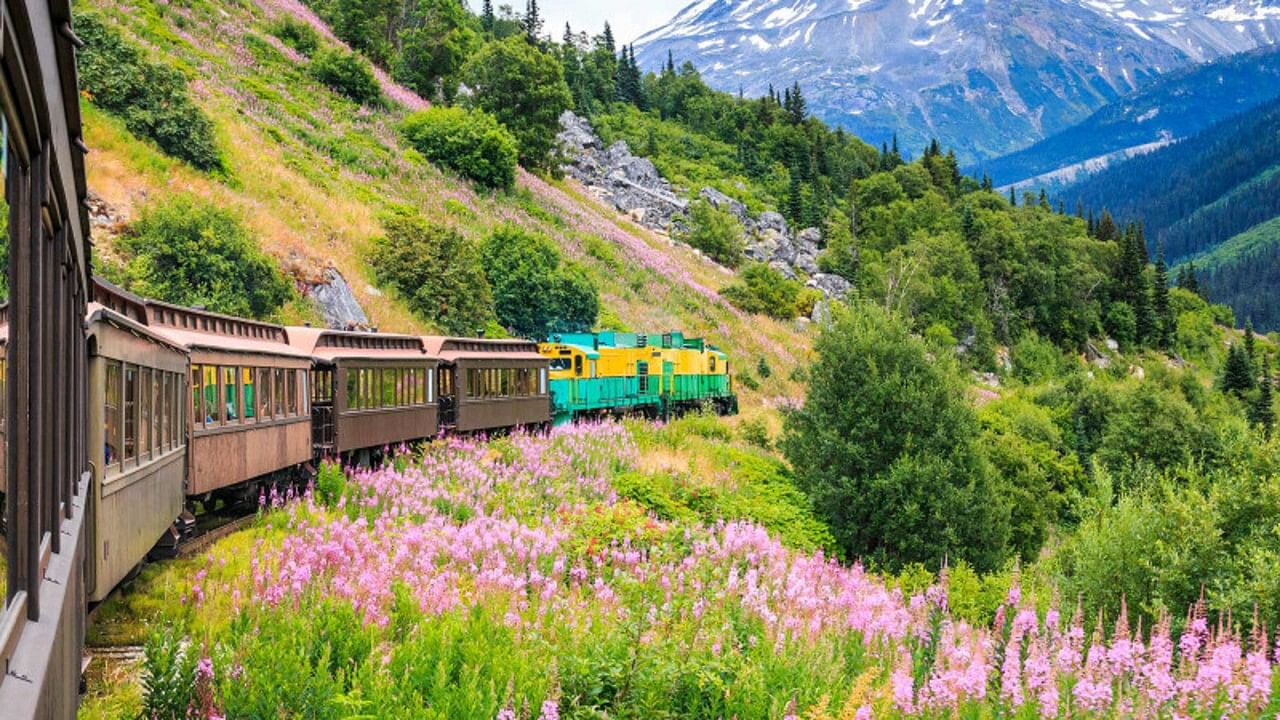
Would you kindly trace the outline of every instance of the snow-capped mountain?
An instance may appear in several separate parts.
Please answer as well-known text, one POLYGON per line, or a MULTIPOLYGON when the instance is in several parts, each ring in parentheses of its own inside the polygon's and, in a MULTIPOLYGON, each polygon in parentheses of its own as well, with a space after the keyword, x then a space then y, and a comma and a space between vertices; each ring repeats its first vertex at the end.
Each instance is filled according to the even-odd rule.
POLYGON ((700 0, 680 11, 669 23, 640 37, 636 53, 643 67, 657 70, 672 52, 677 62, 692 61, 712 86, 754 96, 800 81, 811 111, 828 122, 848 127, 874 143, 896 132, 909 148, 919 148, 929 137, 938 137, 969 159, 1002 155, 1078 122, 1094 110, 1167 71, 1280 41, 1280 0, 700 0))

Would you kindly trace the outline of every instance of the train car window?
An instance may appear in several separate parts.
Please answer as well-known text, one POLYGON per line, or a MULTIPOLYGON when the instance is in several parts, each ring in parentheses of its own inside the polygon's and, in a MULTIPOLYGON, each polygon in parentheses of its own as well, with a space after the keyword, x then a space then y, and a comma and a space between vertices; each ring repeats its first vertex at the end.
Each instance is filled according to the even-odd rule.
POLYGON ((550 370, 563 371, 571 369, 572 365, 570 360, 567 358, 555 358, 550 361, 550 370))
POLYGON ((447 368, 441 371, 439 375, 439 384, 438 389, 440 397, 449 397, 453 396, 454 382, 454 371, 447 368))
POLYGON ((138 368, 134 366, 124 365, 124 430, 123 457, 125 461, 136 460, 137 456, 138 388, 138 368))
POLYGON ((104 464, 108 467, 120 463, 121 433, 121 362, 113 360, 107 360, 105 371, 104 408, 104 464))
POLYGON ((354 409, 358 407, 358 385, 359 379, 358 372, 349 368, 346 372, 347 396, 347 409, 354 409))
POLYGON ((591 360, 589 364, 590 375, 588 376, 593 378, 597 377, 597 360, 591 360))
POLYGON ((164 439, 163 404, 164 397, 161 387, 165 373, 160 370, 153 370, 150 388, 152 400, 151 405, 153 413, 153 418, 151 424, 151 444, 153 457, 159 455, 163 450, 164 439))
POLYGON ((288 412, 290 416, 296 416, 299 414, 298 409, 298 382, 296 369, 288 369, 286 381, 288 412))
POLYGON ((171 397, 172 373, 166 372, 160 372, 158 377, 159 381, 157 385, 159 412, 158 416, 157 433, 158 437, 157 450, 165 452, 172 448, 172 440, 170 416, 171 412, 171 397))
POLYGON ((139 394, 140 398, 139 427, 138 439, 139 443, 139 458, 144 461, 150 458, 152 447, 152 423, 154 415, 154 410, 152 404, 152 387, 153 370, 149 368, 141 368, 139 372, 139 394))
POLYGON ((274 418, 280 418, 284 417, 285 392, 285 386, 284 373, 282 368, 273 368, 275 386, 274 389, 274 418))
POLYGON ((711 373, 716 373, 716 357, 713 355, 709 357, 709 369, 711 373))
POLYGON ((203 373, 201 365, 191 365, 191 386, 192 410, 193 424, 197 427, 203 426, 204 414, 202 406, 202 381, 203 373))
POLYGON ((297 373, 300 376, 301 388, 299 396, 300 410, 303 415, 310 416, 310 375, 307 370, 303 370, 297 373))
POLYGON ((241 372, 241 378, 243 418, 244 422, 252 422, 256 418, 255 377, 255 370, 252 368, 243 368, 241 372))
POLYGON ((218 396, 218 366, 206 365, 202 366, 203 374, 203 392, 204 420, 206 426, 215 426, 221 423, 222 411, 219 407, 218 396))
POLYGON ((547 384, 548 370, 545 368, 540 368, 539 372, 540 376, 540 382, 539 386, 540 392, 539 394, 543 395, 547 394, 547 384))
POLYGON ((417 388, 417 397, 419 404, 422 404, 424 395, 424 385, 425 387, 426 403, 435 403, 435 382, 436 368, 427 368, 425 380, 419 373, 417 388))
POLYGON ((238 384, 238 367, 223 367, 222 372, 222 393, 225 417, 228 422, 234 422, 240 420, 239 405, 240 394, 238 384))
POLYGON ((381 398, 383 407, 396 407, 398 404, 398 374, 397 369, 391 368, 385 368, 382 373, 381 398))
POLYGON ((583 372, 583 356, 577 354, 574 358, 574 374, 577 376, 581 376, 583 372))
POLYGON ((257 405, 258 409, 257 418, 258 422, 268 420, 272 417, 271 410, 271 392, 272 388, 270 372, 270 368, 259 368, 257 374, 258 381, 255 390, 258 396, 257 405))

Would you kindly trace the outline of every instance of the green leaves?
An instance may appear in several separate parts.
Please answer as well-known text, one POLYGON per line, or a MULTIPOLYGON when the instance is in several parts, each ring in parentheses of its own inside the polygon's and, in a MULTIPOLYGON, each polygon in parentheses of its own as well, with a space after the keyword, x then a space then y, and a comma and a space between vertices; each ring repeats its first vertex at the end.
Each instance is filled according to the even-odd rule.
POLYGON ((704 199, 700 198, 689 206, 688 223, 687 229, 677 234, 677 239, 699 250, 717 262, 731 268, 737 267, 742 262, 743 242, 743 229, 737 219, 725 211, 717 209, 704 199))
POLYGON ((386 235, 374 241, 369 260, 380 281, 395 289, 415 312, 449 334, 474 335, 493 317, 492 297, 476 245, 452 228, 428 222, 416 214, 392 211, 381 218, 386 235))
POLYGON ((470 111, 456 107, 433 107, 408 116, 402 124, 400 130, 407 140, 429 161, 458 173, 486 189, 509 189, 514 186, 518 149, 515 138, 489 114, 481 110, 470 111))
POLYGON ((125 274, 131 289, 140 294, 182 305, 202 305, 211 311, 257 318, 267 318, 293 296, 292 288, 271 259, 258 249, 237 216, 193 195, 177 195, 148 204, 139 220, 119 242, 127 257, 125 274))
POLYGON ((361 105, 371 105, 379 103, 381 98, 381 90, 368 61, 354 53, 335 48, 325 48, 316 52, 308 67, 309 74, 314 78, 336 92, 361 105))
POLYGON ((76 14, 76 33, 86 42, 84 48, 76 54, 81 87, 96 106, 123 119, 128 130, 135 135, 152 140, 167 154, 185 161, 201 171, 223 170, 223 160, 215 140, 213 123, 194 103, 189 95, 186 78, 176 69, 148 60, 141 48, 129 42, 117 31, 92 14, 76 14))
POLYGON ((554 244, 546 237, 509 226, 496 231, 481 244, 481 255, 485 272, 493 291, 494 306, 499 323, 517 335, 533 338, 544 338, 548 333, 588 331, 594 325, 599 311, 599 303, 595 287, 580 269, 571 265, 562 265, 559 253, 554 244))
POLYGON ((490 42, 470 58, 462 73, 464 81, 471 90, 470 104, 490 113, 514 135, 518 142, 521 163, 529 167, 551 169, 555 164, 552 156, 561 113, 570 107, 571 98, 559 60, 525 41, 523 37, 510 37, 504 40, 490 42))

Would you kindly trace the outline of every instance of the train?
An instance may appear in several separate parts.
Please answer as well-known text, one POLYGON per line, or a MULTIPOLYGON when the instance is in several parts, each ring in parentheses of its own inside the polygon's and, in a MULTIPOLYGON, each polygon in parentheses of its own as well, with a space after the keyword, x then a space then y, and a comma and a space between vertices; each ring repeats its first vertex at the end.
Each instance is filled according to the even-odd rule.
POLYGON ((609 416, 670 417, 699 407, 723 414, 737 412, 727 357, 717 348, 677 332, 654 335, 603 332, 554 335, 544 340, 425 336, 273 324, 145 298, 94 277, 86 321, 88 438, 92 476, 86 505, 87 559, 84 578, 88 602, 100 602, 146 558, 176 546, 195 526, 196 509, 253 503, 269 485, 304 482, 325 459, 364 464, 375 463, 386 449, 452 434, 501 433, 517 428, 544 429, 556 424, 609 416))

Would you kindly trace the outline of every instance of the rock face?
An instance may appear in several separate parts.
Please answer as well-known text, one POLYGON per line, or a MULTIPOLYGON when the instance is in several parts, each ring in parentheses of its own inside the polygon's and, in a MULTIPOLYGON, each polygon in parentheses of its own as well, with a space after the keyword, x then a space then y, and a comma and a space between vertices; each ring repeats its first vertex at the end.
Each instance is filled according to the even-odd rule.
POLYGON ((324 271, 325 281, 309 286, 308 297, 321 313, 327 327, 331 329, 363 329, 369 326, 368 318, 351 291, 350 287, 343 277, 336 269, 328 268, 324 271))
MULTIPOLYGON (((558 137, 559 145, 569 162, 563 168, 568 175, 583 183, 598 196, 646 227, 668 233, 681 227, 689 205, 648 159, 633 155, 624 141, 606 147, 586 120, 567 110, 560 118, 562 130, 558 137)), ((818 289, 828 298, 844 300, 851 288, 850 283, 842 277, 819 273, 818 260, 823 239, 818 228, 808 228, 792 234, 783 215, 769 210, 753 218, 744 204, 713 188, 703 187, 697 195, 714 207, 733 215, 743 227, 746 240, 744 254, 747 259, 767 264, 789 279, 807 278, 808 286, 818 289)))
POLYGON ((686 211, 688 203, 674 192, 670 184, 658 171, 649 159, 633 155, 625 142, 619 141, 605 148, 587 120, 565 110, 560 119, 562 131, 557 138, 561 149, 572 162, 564 167, 567 174, 581 182, 620 211, 628 214, 640 224, 651 229, 669 232, 674 218, 686 211))

